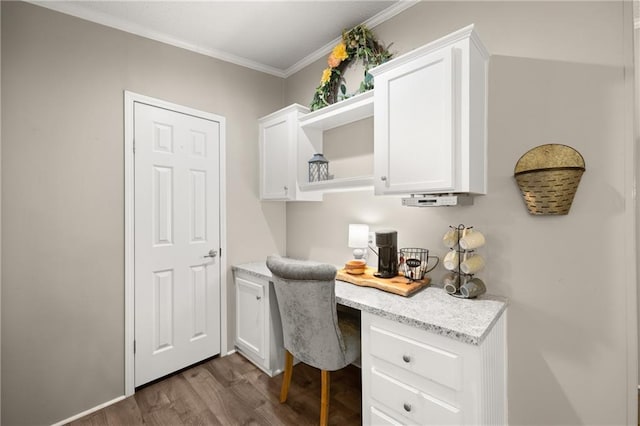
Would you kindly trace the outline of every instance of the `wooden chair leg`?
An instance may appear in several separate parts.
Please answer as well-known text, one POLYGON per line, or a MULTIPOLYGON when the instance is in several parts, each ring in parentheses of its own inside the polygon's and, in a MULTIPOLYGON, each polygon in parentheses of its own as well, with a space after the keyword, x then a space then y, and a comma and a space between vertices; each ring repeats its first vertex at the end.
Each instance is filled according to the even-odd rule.
POLYGON ((330 372, 322 369, 321 374, 321 401, 320 422, 320 426, 327 426, 328 424, 329 401, 330 397, 330 372))
POLYGON ((292 375, 293 361, 293 355, 287 350, 285 350, 285 367, 283 375, 283 379, 281 389, 280 399, 280 403, 284 403, 287 399, 290 384, 292 375))

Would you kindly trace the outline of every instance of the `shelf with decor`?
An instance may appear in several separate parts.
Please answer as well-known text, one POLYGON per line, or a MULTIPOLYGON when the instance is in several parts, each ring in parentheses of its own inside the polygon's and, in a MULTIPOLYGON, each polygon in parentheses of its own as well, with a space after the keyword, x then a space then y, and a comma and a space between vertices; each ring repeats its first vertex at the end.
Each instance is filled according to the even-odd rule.
POLYGON ((370 176, 364 176, 348 177, 308 183, 300 185, 300 190, 306 192, 318 191, 327 192, 343 192, 351 190, 372 189, 374 184, 372 175, 370 176))
POLYGON ((330 105, 321 109, 306 114, 299 119, 299 123, 302 129, 305 130, 310 128, 317 129, 324 131, 352 123, 373 116, 374 110, 373 102, 374 94, 373 89, 347 99, 330 105))
MULTIPOLYGON (((324 153, 333 165, 338 164, 334 157, 326 155, 330 150, 327 146, 327 142, 331 143, 330 131, 342 132, 340 127, 352 125, 359 121, 373 117, 373 89, 347 99, 301 116, 299 120, 300 130, 311 140, 317 153, 324 153)), ((326 180, 309 182, 308 178, 300 183, 300 191, 310 193, 340 192, 354 190, 373 189, 373 172, 371 167, 370 174, 362 171, 362 167, 358 167, 359 170, 355 171, 353 175, 348 176, 330 177, 326 180)), ((308 163, 300 162, 298 166, 298 176, 308 175, 308 163)), ((366 126, 373 128, 370 123, 362 123, 366 126)), ((342 167, 342 173, 346 169, 342 167)), ((373 155, 371 146, 371 155, 373 155)))

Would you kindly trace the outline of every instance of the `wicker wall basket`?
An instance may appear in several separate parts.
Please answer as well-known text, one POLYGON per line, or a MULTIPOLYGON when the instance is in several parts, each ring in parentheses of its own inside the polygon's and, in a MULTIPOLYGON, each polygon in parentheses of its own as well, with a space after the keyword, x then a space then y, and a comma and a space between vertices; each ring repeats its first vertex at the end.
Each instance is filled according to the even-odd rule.
POLYGON ((582 175, 585 170, 585 164, 582 155, 577 151, 569 146, 558 144, 545 144, 532 149, 523 155, 518 161, 515 167, 514 176, 530 213, 534 215, 566 215, 569 211, 582 175))

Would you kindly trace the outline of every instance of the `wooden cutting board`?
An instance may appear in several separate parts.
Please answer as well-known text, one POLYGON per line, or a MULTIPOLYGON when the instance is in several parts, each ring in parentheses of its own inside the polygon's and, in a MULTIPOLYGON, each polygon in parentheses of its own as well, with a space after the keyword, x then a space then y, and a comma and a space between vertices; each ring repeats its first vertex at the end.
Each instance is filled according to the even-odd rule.
POLYGON ((345 269, 338 270, 336 279, 357 285, 377 288, 381 290, 396 294, 403 296, 409 296, 414 293, 430 284, 430 278, 428 277, 420 281, 412 281, 400 275, 389 279, 378 278, 373 275, 376 271, 376 268, 367 267, 364 274, 358 275, 353 275, 346 272, 345 269))

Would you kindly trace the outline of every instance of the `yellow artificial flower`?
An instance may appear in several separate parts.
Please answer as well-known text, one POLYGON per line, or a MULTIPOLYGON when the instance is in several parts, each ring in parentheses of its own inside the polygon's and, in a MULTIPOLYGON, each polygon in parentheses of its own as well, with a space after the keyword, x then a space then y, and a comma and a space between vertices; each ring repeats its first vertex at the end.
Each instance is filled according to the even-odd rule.
POLYGON ((332 68, 328 68, 324 69, 321 79, 321 84, 323 85, 327 83, 330 79, 332 70, 330 69, 332 68))
POLYGON ((333 50, 331 55, 335 58, 341 61, 347 59, 348 55, 346 50, 346 46, 344 42, 340 42, 339 44, 335 46, 333 50))

